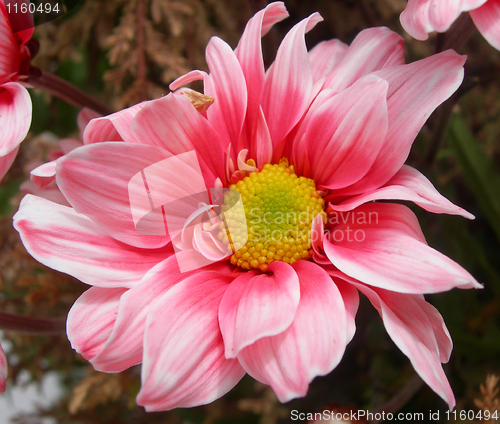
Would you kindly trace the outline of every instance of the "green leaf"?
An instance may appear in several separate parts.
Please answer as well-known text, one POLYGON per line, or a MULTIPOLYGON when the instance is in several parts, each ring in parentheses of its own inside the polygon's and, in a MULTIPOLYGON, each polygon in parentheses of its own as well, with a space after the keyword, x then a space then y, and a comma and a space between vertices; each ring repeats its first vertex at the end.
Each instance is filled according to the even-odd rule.
POLYGON ((449 132, 449 143, 452 149, 462 171, 465 179, 476 199, 490 225, 494 231, 500 242, 500 175, 494 171, 489 159, 468 128, 459 114, 454 114, 451 120, 449 132))

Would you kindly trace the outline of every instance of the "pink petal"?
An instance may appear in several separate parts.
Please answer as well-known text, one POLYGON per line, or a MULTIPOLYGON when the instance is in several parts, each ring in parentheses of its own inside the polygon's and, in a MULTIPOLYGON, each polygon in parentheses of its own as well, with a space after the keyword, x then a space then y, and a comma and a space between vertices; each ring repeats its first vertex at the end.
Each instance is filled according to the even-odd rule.
POLYGON ((438 346, 440 361, 442 363, 446 363, 449 361, 453 347, 453 343, 449 332, 441 315, 435 307, 420 297, 416 297, 415 300, 427 316, 432 325, 438 346))
POLYGON ((349 211, 354 209, 360 205, 376 200, 405 200, 412 201, 426 210, 435 213, 445 213, 455 215, 460 215, 469 219, 474 219, 473 215, 452 203, 440 194, 425 176, 415 169, 404 164, 397 174, 381 188, 368 193, 352 197, 338 204, 329 204, 332 209, 338 211, 349 211))
POLYGON ((116 312, 116 322, 106 342, 92 362, 96 370, 106 372, 118 372, 142 362, 144 332, 147 314, 157 300, 173 286, 186 277, 186 274, 180 274, 176 258, 172 255, 148 271, 139 284, 123 294, 116 312))
POLYGON ((30 176, 31 181, 35 184, 36 187, 42 189, 54 181, 55 181, 56 169, 56 160, 51 162, 45 163, 31 171, 30 176))
POLYGON ((137 231, 133 221, 129 192, 129 182, 134 176, 153 164, 172 156, 159 147, 117 142, 91 144, 74 150, 58 160, 57 175, 57 184, 66 198, 76 211, 85 215, 93 220, 102 231, 123 242, 137 247, 152 248, 163 246, 169 240, 168 236, 143 234, 137 231))
POLYGON ((89 108, 82 108, 78 114, 77 119, 77 124, 79 131, 81 140, 82 138, 83 140, 83 134, 86 127, 92 119, 94 119, 102 117, 102 115, 89 108))
POLYGON ((388 67, 404 63, 404 50, 402 37, 385 27, 367 29, 360 32, 341 59, 336 64, 327 76, 324 84, 324 88, 328 88, 338 91, 345 89, 363 76, 374 71, 388 67))
POLYGON ((347 342, 347 328, 355 324, 346 322, 353 317, 347 315, 343 299, 336 285, 323 269, 312 263, 300 260, 292 265, 300 278, 301 294, 300 301, 294 321, 290 327, 278 335, 260 339, 240 352, 238 358, 244 369, 253 377, 262 382, 271 386, 282 403, 297 397, 305 396, 310 382, 318 375, 326 375, 334 369, 342 358, 347 342))
POLYGON ((131 125, 131 132, 143 143, 160 147, 175 155, 194 150, 197 154, 206 183, 208 187, 213 187, 214 181, 218 178, 225 181, 225 172, 224 153, 227 149, 228 141, 224 142, 221 137, 217 134, 211 124, 195 109, 187 98, 170 94, 160 99, 152 101, 138 113, 131 125))
POLYGON ((304 34, 322 20, 321 16, 316 13, 294 26, 283 40, 277 52, 276 59, 268 71, 263 89, 261 102, 274 146, 280 142, 300 119, 309 106, 311 99, 313 82, 312 77, 312 71, 305 43, 304 34))
POLYGON ((474 10, 470 10, 470 15, 478 29, 487 41, 498 50, 500 50, 500 0, 488 0, 484 5, 474 10))
POLYGON ((0 347, 0 393, 4 392, 6 388, 6 386, 5 381, 7 377, 7 362, 6 357, 3 350, 1 346, 0 347))
POLYGON ((408 0, 408 4, 404 11, 400 14, 400 21, 404 29, 413 37, 419 40, 427 40, 429 32, 432 32, 432 28, 430 25, 428 15, 428 9, 430 4, 430 0, 408 0))
POLYGON ((214 104, 208 109, 207 114, 209 121, 213 124, 215 129, 218 134, 226 133, 229 140, 237 144, 242 128, 247 106, 247 91, 245 79, 243 72, 236 56, 230 46, 218 37, 212 37, 206 49, 206 59, 210 70, 211 86, 213 90, 209 90, 205 86, 205 94, 215 98, 214 104))
MULTIPOLYGON (((12 26, 11 32, 14 31, 14 35, 19 46, 20 47, 24 45, 32 36, 34 32, 34 21, 32 13, 22 13, 21 5, 28 7, 30 3, 28 0, 10 0, 9 2, 14 12, 16 11, 16 7, 18 7, 21 13, 12 13, 10 22, 12 26)), ((2 13, 7 17, 6 9, 4 5, 6 3, 2 0, 0 8, 0 16, 2 13)))
POLYGON ((273 336, 282 332, 290 326, 295 317, 300 297, 299 279, 291 266, 283 262, 273 262, 269 266, 270 275, 266 273, 247 272, 236 278, 231 284, 222 298, 219 311, 219 322, 224 342, 226 358, 235 358, 243 348, 264 337, 273 336))
POLYGON ((19 84, 11 82, 0 85, 0 127, 2 130, 0 137, 0 157, 12 152, 23 140, 26 136, 31 124, 32 105, 30 97, 27 90, 19 84))
POLYGON ((181 87, 194 81, 202 81, 208 78, 208 74, 206 72, 198 70, 193 70, 184 75, 180 76, 169 85, 170 90, 174 91, 181 87))
POLYGON ((250 157, 255 159, 257 166, 260 167, 271 162, 273 153, 273 147, 270 133, 262 109, 260 107, 255 122, 254 127, 254 132, 252 133, 250 147, 250 157))
MULTIPOLYGON (((332 189, 345 187, 361 179, 368 171, 374 162, 385 140, 388 124, 386 96, 388 85, 386 81, 372 75, 368 75, 360 80, 347 89, 327 100, 317 107, 311 107, 302 124, 308 128, 300 134, 301 146, 296 146, 293 157, 304 156, 303 148, 308 150, 305 156, 309 159, 312 177, 318 185, 332 189), (365 101, 368 96, 370 101, 365 101)), ((299 173, 302 168, 298 166, 299 173)))
POLYGON ((142 376, 142 387, 136 399, 138 404, 145 406, 147 411, 165 410, 177 407, 191 407, 209 403, 222 396, 235 386, 245 373, 236 359, 225 359, 224 354, 224 347, 217 316, 220 301, 232 278, 215 273, 204 273, 186 279, 172 288, 158 300, 150 311, 146 322, 142 376))
POLYGON ((2 0, 0 7, 0 40, 2 40, 0 47, 0 84, 9 76, 18 72, 19 70, 21 59, 16 39, 12 31, 3 1, 2 0))
POLYGON ((436 327, 436 317, 437 311, 423 299, 418 296, 391 292, 386 290, 370 288, 362 284, 352 283, 364 294, 366 295, 382 317, 386 330, 396 345, 410 360, 415 370, 428 385, 441 397, 446 401, 452 410, 455 405, 455 399, 451 388, 441 365, 442 357, 448 357, 451 350, 451 340, 441 317, 439 315, 440 327, 436 327), (447 353, 440 351, 446 346, 447 353), (429 315, 430 308, 432 311, 429 315))
POLYGON ((101 351, 110 335, 117 317, 118 306, 120 298, 127 290, 123 288, 108 288, 92 287, 79 297, 72 307, 68 314, 67 323, 67 334, 72 347, 86 359, 92 363, 94 358, 101 351))
MULTIPOLYGON (((270 30, 274 24, 284 19, 288 16, 284 3, 280 2, 275 2, 270 4, 264 9, 258 12, 249 20, 241 37, 235 52, 237 58, 241 66, 246 83, 248 98, 246 124, 248 127, 248 132, 251 132, 256 118, 259 112, 260 100, 265 78, 265 69, 262 54, 261 37, 270 30)), ((249 142, 249 146, 256 144, 249 142)))
POLYGON ((429 10, 429 22, 433 29, 439 32, 445 32, 449 29, 451 25, 458 17, 462 12, 461 1, 453 0, 433 0, 430 5, 429 10))
POLYGON ((315 82, 328 75, 336 64, 341 60, 348 50, 349 46, 336 39, 321 42, 314 47, 309 53, 309 59, 311 64, 313 76, 313 81, 315 82))
POLYGON ((15 147, 13 151, 4 156, 0 156, 0 183, 3 178, 10 168, 16 157, 19 149, 19 147, 15 147))
POLYGON ((342 272, 368 285, 398 292, 420 294, 446 291, 455 287, 464 288, 481 288, 478 282, 465 270, 446 256, 426 245, 416 217, 407 207, 395 204, 372 203, 360 206, 353 211, 339 214, 330 218, 330 223, 334 220, 339 223, 330 226, 329 240, 324 240, 324 249, 331 262, 342 272))
POLYGON ((466 58, 457 54, 452 49, 406 65, 390 67, 374 73, 389 82, 388 102, 389 120, 389 127, 386 140, 374 164, 366 176, 352 186, 340 190, 335 194, 342 196, 364 193, 382 186, 399 171, 406 160, 413 142, 428 117, 436 108, 453 94, 462 82, 464 73, 463 66, 466 58))
MULTIPOLYGON (((131 143, 141 143, 140 138, 139 139, 131 132, 130 125, 137 113, 150 102, 143 102, 110 115, 93 119, 84 127, 83 134, 83 138, 84 144, 89 144, 110 141, 123 141, 131 143)), ((87 118, 81 117, 82 120, 87 118)))
POLYGON ((71 275, 87 284, 105 287, 131 287, 136 286, 147 271, 173 253, 171 246, 153 250, 138 249, 119 242, 110 237, 100 233, 93 222, 83 215, 77 214, 73 209, 53 203, 43 198, 27 195, 22 201, 19 210, 14 217, 14 226, 19 232, 24 245, 30 254, 41 263, 51 268, 71 275))

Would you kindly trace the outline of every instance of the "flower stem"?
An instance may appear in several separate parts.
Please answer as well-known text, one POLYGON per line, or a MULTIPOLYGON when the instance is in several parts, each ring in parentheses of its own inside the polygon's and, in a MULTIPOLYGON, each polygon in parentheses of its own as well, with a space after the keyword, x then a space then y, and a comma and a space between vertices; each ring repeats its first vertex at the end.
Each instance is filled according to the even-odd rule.
POLYGON ((474 32, 476 28, 469 14, 463 12, 446 33, 437 34, 436 53, 450 49, 459 50, 460 48, 474 32))
POLYGON ((74 86, 70 83, 50 73, 44 71, 37 68, 31 67, 28 82, 32 87, 41 89, 76 107, 80 108, 87 107, 103 115, 108 115, 114 112, 113 111, 74 86))
POLYGON ((40 335, 43 334, 57 334, 65 332, 65 319, 59 318, 37 318, 3 312, 0 312, 0 329, 4 330, 21 332, 40 335))

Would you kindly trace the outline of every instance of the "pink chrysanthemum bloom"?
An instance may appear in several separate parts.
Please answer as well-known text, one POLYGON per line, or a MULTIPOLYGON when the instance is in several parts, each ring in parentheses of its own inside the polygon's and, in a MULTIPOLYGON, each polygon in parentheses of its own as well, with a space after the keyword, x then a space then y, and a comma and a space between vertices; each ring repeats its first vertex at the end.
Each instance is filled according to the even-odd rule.
MULTIPOLYGON (((288 14, 280 1, 257 13, 249 22, 235 51, 218 37, 211 40, 206 52, 210 74, 194 70, 172 84, 173 91, 192 80, 203 79, 205 96, 182 89, 161 98, 91 122, 84 131, 84 145, 57 159, 56 182, 71 208, 29 195, 24 198, 14 223, 28 251, 43 264, 69 274, 92 286, 78 299, 68 315, 67 332, 73 347, 102 372, 118 372, 142 362, 142 386, 136 401, 150 411, 207 404, 233 388, 245 373, 272 387, 282 403, 306 394, 311 380, 334 370, 354 334, 359 291, 365 294, 379 312, 389 334, 427 384, 453 408, 454 397, 441 365, 448 360, 453 344, 440 314, 421 295, 459 288, 481 287, 465 269, 427 245, 415 216, 406 206, 371 201, 396 199, 413 201, 429 211, 473 217, 441 196, 421 173, 404 164, 414 139, 431 112, 457 89, 462 80, 465 58, 450 50, 405 66, 401 37, 384 27, 365 30, 348 46, 336 40, 321 43, 308 53, 303 35, 322 19, 317 13, 295 25, 284 39, 270 68, 265 72, 260 38, 288 14), (246 234, 236 231, 228 239, 217 225, 193 229, 185 238, 213 263, 203 268, 180 272, 184 250, 177 253, 169 235, 138 232, 129 191, 130 182, 161 161, 195 151, 206 188, 230 189, 243 199, 248 239, 240 249, 218 261, 215 247, 232 245, 246 234), (285 239, 255 238, 255 233, 286 234, 285 239), (293 216, 285 223, 272 217, 293 216)), ((188 172, 171 175, 173 186, 164 186, 165 193, 199 184, 188 172)))
POLYGON ((403 27, 410 35, 419 40, 426 40, 428 37, 428 33, 435 31, 442 33, 447 31, 460 14, 468 11, 477 28, 488 42, 495 48, 500 50, 500 0, 408 0, 408 5, 400 16, 401 23, 403 27))
MULTIPOLYGON (((31 38, 33 34, 33 28, 28 29, 14 33, 11 27, 4 1, 0 0, 0 181, 8 170, 15 158, 18 150, 18 146, 25 137, 30 127, 32 109, 30 96, 25 88, 17 82, 20 76, 26 72, 29 65, 30 52, 26 44, 31 38)), ((30 15, 22 19, 31 19, 30 15)), ((25 3, 19 0, 15 3, 25 3)))

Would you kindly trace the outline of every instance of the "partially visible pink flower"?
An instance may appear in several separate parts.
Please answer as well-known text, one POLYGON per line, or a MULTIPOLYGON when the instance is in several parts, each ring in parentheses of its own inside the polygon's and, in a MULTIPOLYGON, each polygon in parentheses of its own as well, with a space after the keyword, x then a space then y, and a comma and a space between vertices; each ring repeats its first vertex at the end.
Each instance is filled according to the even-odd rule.
MULTIPOLYGON (((461 215, 472 219, 472 215, 442 197, 420 172, 404 164, 416 136, 432 111, 455 92, 462 81, 465 58, 450 50, 406 65, 401 37, 384 27, 362 31, 349 47, 337 40, 322 42, 308 53, 304 37, 322 18, 316 13, 295 25, 285 37, 270 68, 265 71, 260 38, 287 15, 283 2, 271 3, 250 20, 235 51, 217 36, 211 39, 206 52, 210 74, 193 70, 170 85, 176 92, 142 105, 140 111, 118 113, 89 122, 83 134, 85 144, 56 160, 55 179, 70 208, 28 194, 13 221, 28 251, 43 264, 71 275, 92 286, 74 304, 68 316, 67 333, 73 347, 102 372, 118 372, 142 362, 142 385, 136 401, 150 411, 207 404, 228 392, 246 373, 272 387, 282 403, 306 394, 311 380, 336 368, 355 332, 355 319, 361 291, 380 313, 389 334, 425 382, 453 408, 456 401, 441 364, 448 361, 453 345, 441 315, 422 296, 457 288, 479 288, 477 281, 459 265, 427 245, 415 215, 405 206, 375 200, 410 200, 431 212, 461 215), (284 239, 252 239, 234 254, 203 268, 180 272, 179 264, 190 259, 185 250, 174 254, 174 246, 190 244, 207 258, 231 243, 216 225, 185 227, 180 239, 169 233, 142 233, 137 230, 131 208, 129 181, 157 163, 195 151, 205 187, 235 189, 249 210, 247 226, 255 209, 261 223, 274 213, 306 213, 307 221, 291 220, 286 228, 305 231, 307 239, 287 233, 272 219, 269 227, 284 239), (180 86, 201 78, 210 106, 202 107, 180 86)), ((176 169, 164 192, 182 192, 199 183, 199 175, 186 165, 176 169)), ((144 183, 144 193, 151 195, 151 187, 144 183)))
POLYGON ((7 363, 5 355, 1 345, 0 346, 0 393, 5 391, 6 388, 5 381, 7 377, 7 363))
POLYGON ((4 2, 0 0, 0 130, 0 181, 10 167, 16 155, 19 144, 25 138, 30 126, 32 109, 30 96, 25 88, 17 82, 19 78, 28 68, 30 57, 30 53, 26 44, 30 39, 33 33, 33 28, 14 33, 11 27, 4 2))
POLYGON ((447 31, 460 14, 468 11, 477 28, 491 45, 500 51, 500 0, 408 0, 408 4, 405 10, 401 14, 400 18, 403 28, 416 39, 425 40, 428 38, 428 33, 435 31, 442 33, 447 31))

